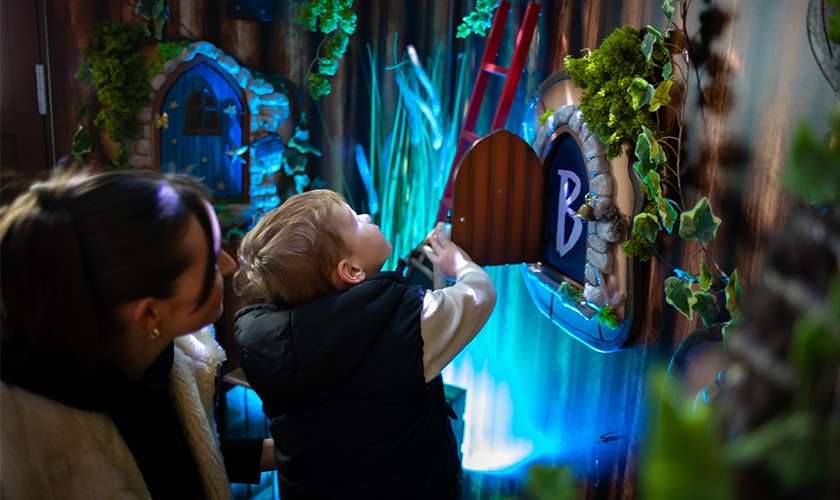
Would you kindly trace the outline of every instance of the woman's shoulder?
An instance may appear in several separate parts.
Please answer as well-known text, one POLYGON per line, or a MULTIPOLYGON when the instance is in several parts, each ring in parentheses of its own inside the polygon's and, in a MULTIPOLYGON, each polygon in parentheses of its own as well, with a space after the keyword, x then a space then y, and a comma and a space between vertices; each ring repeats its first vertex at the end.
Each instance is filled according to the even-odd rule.
POLYGON ((130 453, 111 419, 105 415, 72 407, 11 384, 0 382, 0 408, 3 424, 0 428, 3 443, 0 462, 6 489, 15 493, 9 497, 32 498, 45 497, 88 498, 91 491, 109 492, 128 498, 148 498, 148 492, 130 453))

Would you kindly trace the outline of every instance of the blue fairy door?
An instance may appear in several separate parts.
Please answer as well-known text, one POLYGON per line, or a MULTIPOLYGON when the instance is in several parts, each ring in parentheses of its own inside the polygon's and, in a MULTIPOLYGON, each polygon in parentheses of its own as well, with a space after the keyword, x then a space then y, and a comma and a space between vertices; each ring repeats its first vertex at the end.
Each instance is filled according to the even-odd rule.
POLYGON ((169 88, 161 102, 159 114, 168 113, 169 127, 160 130, 160 163, 162 172, 186 174, 198 179, 210 188, 217 200, 246 201, 248 195, 246 179, 247 163, 246 147, 243 147, 243 129, 244 119, 242 91, 209 61, 199 60, 187 68, 169 88))

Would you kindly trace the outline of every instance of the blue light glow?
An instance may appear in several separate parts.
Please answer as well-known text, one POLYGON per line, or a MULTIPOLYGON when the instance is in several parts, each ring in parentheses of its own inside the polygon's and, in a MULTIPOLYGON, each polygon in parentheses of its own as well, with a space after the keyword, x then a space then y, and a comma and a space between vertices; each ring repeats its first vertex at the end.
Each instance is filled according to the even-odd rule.
POLYGON ((524 465, 534 461, 568 464, 585 473, 591 472, 595 459, 603 460, 620 455, 641 438, 644 420, 645 389, 644 378, 650 355, 645 349, 630 349, 608 354, 598 353, 564 334, 537 309, 525 288, 518 265, 487 268, 497 288, 498 300, 496 308, 486 326, 444 372, 445 382, 467 389, 467 398, 465 415, 466 429, 463 448, 465 469, 506 475, 524 473, 524 465))

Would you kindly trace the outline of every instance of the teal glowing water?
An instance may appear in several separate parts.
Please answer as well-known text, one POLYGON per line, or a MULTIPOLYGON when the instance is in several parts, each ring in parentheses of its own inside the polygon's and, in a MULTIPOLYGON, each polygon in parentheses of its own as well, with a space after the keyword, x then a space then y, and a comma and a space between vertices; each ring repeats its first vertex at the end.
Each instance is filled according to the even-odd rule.
POLYGON ((539 312, 526 291, 518 266, 504 266, 487 269, 497 288, 498 302, 490 320, 474 340, 444 371, 444 381, 467 389, 465 421, 466 429, 463 448, 465 468, 469 470, 507 473, 519 471, 522 466, 532 461, 569 464, 585 472, 591 468, 590 459, 619 455, 640 438, 644 417, 645 372, 651 355, 645 350, 637 347, 606 355, 596 352, 568 336, 539 312))

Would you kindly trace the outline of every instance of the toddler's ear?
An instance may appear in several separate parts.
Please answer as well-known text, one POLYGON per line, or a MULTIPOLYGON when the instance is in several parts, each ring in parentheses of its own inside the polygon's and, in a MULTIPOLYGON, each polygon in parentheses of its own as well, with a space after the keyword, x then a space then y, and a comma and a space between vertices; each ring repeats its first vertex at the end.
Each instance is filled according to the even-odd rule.
POLYGON ((364 269, 347 259, 341 259, 337 266, 337 276, 342 282, 348 285, 355 285, 361 283, 366 277, 364 269))

